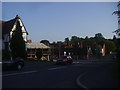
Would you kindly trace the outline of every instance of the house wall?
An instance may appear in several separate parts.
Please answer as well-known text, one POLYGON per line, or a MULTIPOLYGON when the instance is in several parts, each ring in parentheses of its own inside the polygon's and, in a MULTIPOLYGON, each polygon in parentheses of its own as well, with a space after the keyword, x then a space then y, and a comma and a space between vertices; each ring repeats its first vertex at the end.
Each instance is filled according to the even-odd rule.
POLYGON ((9 49, 8 44, 9 46, 9 34, 5 34, 3 35, 2 46, 3 51, 5 49, 9 49))
MULTIPOLYGON (((27 34, 24 26, 21 20, 22 19, 18 19, 19 23, 20 21, 20 26, 22 27, 22 31, 23 35, 22 35, 25 42, 27 42, 27 34)), ((11 32, 10 33, 10 38, 12 38, 12 34, 13 32, 16 28, 16 24, 14 24, 14 25, 11 32)))
POLYGON ((9 42, 9 34, 4 34, 3 37, 3 39, 4 37, 3 42, 9 42))
MULTIPOLYGON (((6 34, 3 35, 2 46, 3 51, 5 49, 11 50, 10 49, 9 45, 10 43, 9 42, 12 37, 12 34, 15 29, 16 31, 16 25, 15 23, 10 33, 6 34)), ((22 19, 18 19, 19 23, 20 21, 20 26, 22 27, 22 31, 23 35, 22 35, 25 42, 27 42, 27 33, 23 24, 21 20, 22 19)))
MULTIPOLYGON (((27 49, 27 57, 28 59, 37 58, 36 53, 38 49, 29 49, 31 48, 27 49)), ((50 53, 50 49, 41 49, 43 55, 42 56, 46 57, 46 58, 48 61, 51 54, 50 53)))
POLYGON ((20 26, 22 26, 23 38, 25 41, 26 43, 27 41, 27 34, 24 26, 21 20, 22 19, 18 19, 20 23, 20 26))

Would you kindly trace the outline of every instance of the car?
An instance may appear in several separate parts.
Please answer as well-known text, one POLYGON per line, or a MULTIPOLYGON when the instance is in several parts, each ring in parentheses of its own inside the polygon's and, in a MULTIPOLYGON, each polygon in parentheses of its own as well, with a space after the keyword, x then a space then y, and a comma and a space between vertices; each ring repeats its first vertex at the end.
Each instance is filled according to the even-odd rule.
POLYGON ((25 63, 23 58, 17 58, 13 60, 7 59, 8 60, 3 60, 2 63, 2 67, 3 71, 5 69, 12 69, 21 70, 23 68, 24 64, 25 63))
POLYGON ((56 59, 56 64, 72 64, 73 62, 73 60, 71 56, 64 56, 62 57, 58 57, 60 58, 56 59))

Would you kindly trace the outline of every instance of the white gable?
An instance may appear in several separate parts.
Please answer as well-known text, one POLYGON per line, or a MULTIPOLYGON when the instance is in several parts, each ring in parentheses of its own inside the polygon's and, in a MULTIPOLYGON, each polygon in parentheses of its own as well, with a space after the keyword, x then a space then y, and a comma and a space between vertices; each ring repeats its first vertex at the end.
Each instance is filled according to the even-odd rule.
MULTIPOLYGON (((27 33, 25 28, 21 20, 22 19, 18 19, 19 23, 20 21, 20 26, 22 27, 22 31, 23 35, 22 34, 24 41, 27 41, 27 33)), ((16 31, 16 24, 14 24, 14 25, 11 32, 10 33, 10 38, 12 38, 12 34, 15 29, 16 31)))

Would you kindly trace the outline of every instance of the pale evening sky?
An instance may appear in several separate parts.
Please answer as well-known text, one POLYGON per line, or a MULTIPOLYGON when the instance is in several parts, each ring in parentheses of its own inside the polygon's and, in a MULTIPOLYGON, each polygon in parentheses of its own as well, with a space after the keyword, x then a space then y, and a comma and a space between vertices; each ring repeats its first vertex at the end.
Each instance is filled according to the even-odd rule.
POLYGON ((117 11, 117 2, 2 2, 2 20, 6 21, 14 18, 18 14, 21 18, 29 34, 27 38, 33 40, 33 42, 38 42, 45 39, 45 40, 49 40, 50 42, 57 41, 65 41, 63 40, 67 37, 71 38, 71 36, 86 37, 86 36, 91 37, 95 37, 93 36, 97 33, 102 33, 105 38, 113 38, 114 33, 112 33, 113 31, 117 29, 118 25, 117 24, 117 16, 112 14, 116 9, 117 11))

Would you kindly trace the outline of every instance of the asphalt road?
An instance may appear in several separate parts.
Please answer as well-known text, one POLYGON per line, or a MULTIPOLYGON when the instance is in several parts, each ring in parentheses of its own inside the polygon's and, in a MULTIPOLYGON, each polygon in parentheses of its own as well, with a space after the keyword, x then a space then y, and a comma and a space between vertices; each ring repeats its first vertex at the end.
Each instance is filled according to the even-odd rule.
MULTIPOLYGON (((115 66, 114 63, 108 62, 110 63, 98 62, 82 62, 78 63, 76 62, 71 65, 56 65, 55 63, 51 62, 40 62, 36 64, 34 64, 30 63, 25 65, 25 67, 20 71, 9 70, 3 71, 2 76, 2 86, 3 90, 5 88, 79 88, 77 84, 76 85, 76 80, 78 77, 79 76, 85 73, 89 72, 89 74, 97 71, 97 74, 100 68, 103 69, 107 66, 111 67, 111 65, 115 66)), ((85 78, 83 78, 81 82, 85 83, 85 78)), ((91 83, 90 80, 92 79, 88 79, 89 81, 89 83, 87 84, 91 83)), ((91 87, 90 84, 89 87, 91 87)), ((92 87, 94 87, 93 85, 92 87)), ((102 77, 101 78, 102 80, 102 77)))

